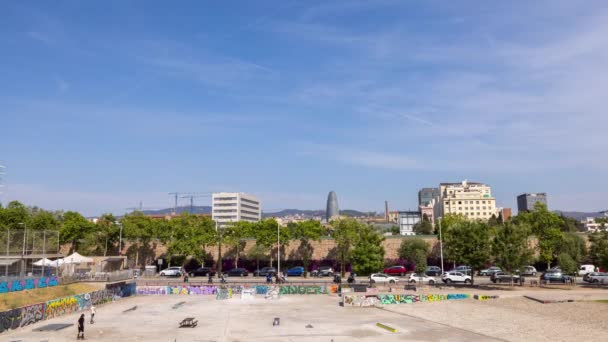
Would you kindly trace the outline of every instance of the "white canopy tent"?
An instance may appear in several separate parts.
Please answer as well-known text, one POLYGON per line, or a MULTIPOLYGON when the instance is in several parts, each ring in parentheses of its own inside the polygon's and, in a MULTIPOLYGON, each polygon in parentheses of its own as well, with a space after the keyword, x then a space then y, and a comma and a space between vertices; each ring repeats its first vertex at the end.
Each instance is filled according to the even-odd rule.
POLYGON ((87 263, 91 263, 95 261, 91 258, 86 257, 79 254, 79 253, 76 252, 71 255, 63 259, 64 264, 72 264, 87 263))
POLYGON ((38 266, 55 267, 57 266, 53 266, 53 261, 49 260, 50 259, 43 258, 33 263, 34 266, 38 266))
POLYGON ((63 265, 64 263, 63 259, 59 259, 52 261, 50 265, 52 267, 59 267, 63 265))

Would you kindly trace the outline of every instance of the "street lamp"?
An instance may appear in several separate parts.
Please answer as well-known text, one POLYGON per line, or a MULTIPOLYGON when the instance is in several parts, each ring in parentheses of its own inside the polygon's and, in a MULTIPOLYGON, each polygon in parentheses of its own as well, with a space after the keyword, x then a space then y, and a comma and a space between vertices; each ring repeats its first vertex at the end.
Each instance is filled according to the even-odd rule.
POLYGON ((22 251, 22 263, 21 276, 23 276, 25 272, 26 268, 25 262, 26 242, 27 227, 25 223, 18 223, 18 225, 20 225, 24 227, 24 233, 22 251))
POLYGON ((120 229, 119 238, 119 255, 122 255, 122 235, 123 225, 120 221, 119 224, 118 222, 120 229))
POLYGON ((438 217, 439 230, 440 248, 440 254, 441 266, 441 270, 442 274, 444 273, 444 269, 443 252, 442 234, 441 217, 438 217))
POLYGON ((280 225, 277 219, 276 223, 277 221, 277 277, 280 273, 280 225))

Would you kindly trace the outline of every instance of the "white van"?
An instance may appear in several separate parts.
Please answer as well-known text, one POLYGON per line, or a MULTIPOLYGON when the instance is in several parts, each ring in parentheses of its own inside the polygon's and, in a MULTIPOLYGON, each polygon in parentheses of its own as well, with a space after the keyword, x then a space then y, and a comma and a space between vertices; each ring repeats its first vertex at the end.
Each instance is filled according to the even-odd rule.
POLYGON ((578 272, 579 276, 583 276, 589 273, 595 272, 595 266, 593 265, 581 265, 579 270, 578 272))

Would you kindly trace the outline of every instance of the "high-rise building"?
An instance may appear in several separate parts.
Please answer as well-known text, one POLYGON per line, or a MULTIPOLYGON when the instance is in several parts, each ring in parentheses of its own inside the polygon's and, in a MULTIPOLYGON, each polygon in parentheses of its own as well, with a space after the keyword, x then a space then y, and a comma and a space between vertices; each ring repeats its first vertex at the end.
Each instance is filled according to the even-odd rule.
POLYGON ((437 188, 422 188, 418 193, 418 201, 419 199, 418 205, 421 206, 428 206, 434 198, 436 200, 439 196, 439 189, 437 188))
POLYGON ((399 215, 398 224, 399 222, 400 235, 407 235, 405 236, 415 235, 413 228, 415 224, 421 221, 421 214, 417 211, 399 211, 399 215))
POLYGON ((339 216, 339 209, 337 197, 336 193, 332 190, 328 195, 326 210, 326 218, 327 222, 328 222, 335 218, 339 216))
POLYGON ((441 183, 439 187, 439 199, 435 206, 435 217, 442 217, 447 213, 461 214, 470 219, 474 219, 487 220, 494 215, 498 216, 496 208, 495 198, 491 195, 491 187, 483 183, 469 182, 466 180, 460 183, 441 183))
POLYGON ((212 198, 212 219, 217 222, 220 227, 224 227, 229 222, 246 221, 253 222, 257 222, 261 220, 261 202, 254 196, 243 193, 229 193, 224 192, 220 193, 213 193, 212 198))
POLYGON ((518 196, 517 197, 518 212, 532 211, 536 202, 540 202, 547 205, 547 197, 546 193, 526 193, 518 196))

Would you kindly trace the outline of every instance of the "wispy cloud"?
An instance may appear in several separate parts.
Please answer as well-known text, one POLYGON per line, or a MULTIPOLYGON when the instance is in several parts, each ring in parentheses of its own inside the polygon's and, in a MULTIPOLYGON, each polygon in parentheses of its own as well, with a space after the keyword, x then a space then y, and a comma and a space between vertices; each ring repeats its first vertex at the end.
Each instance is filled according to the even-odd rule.
POLYGON ((25 34, 30 38, 36 40, 45 44, 49 45, 53 43, 53 40, 48 35, 41 32, 35 31, 29 31, 25 34))

